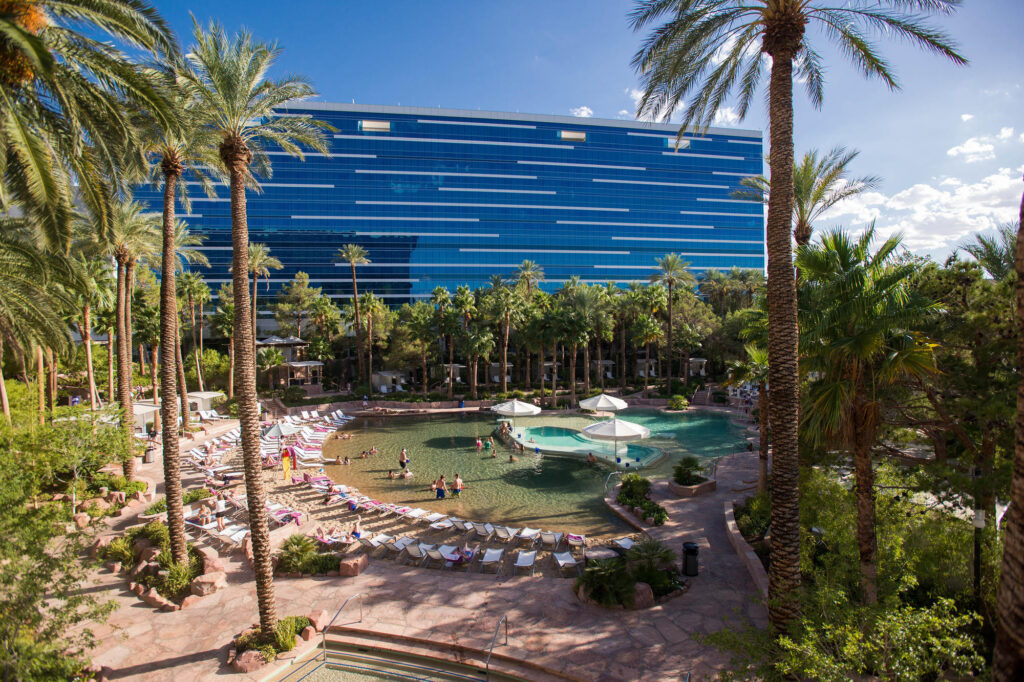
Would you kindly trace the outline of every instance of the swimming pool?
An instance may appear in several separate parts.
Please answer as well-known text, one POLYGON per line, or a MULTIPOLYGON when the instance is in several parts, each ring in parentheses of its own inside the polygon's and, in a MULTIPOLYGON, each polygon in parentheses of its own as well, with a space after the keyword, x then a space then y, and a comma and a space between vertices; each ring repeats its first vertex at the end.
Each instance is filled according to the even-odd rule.
MULTIPOLYGON (((334 480, 358 487, 364 493, 385 501, 424 507, 466 519, 555 530, 569 530, 595 535, 621 534, 630 530, 604 506, 602 497, 609 466, 587 464, 577 458, 514 452, 517 461, 508 461, 513 449, 498 443, 493 453, 476 449, 476 439, 491 436, 498 418, 492 413, 461 413, 404 417, 366 417, 353 420, 344 430, 354 436, 350 440, 331 439, 324 446, 324 457, 350 456, 352 465, 329 465, 325 470, 334 480), (461 498, 433 499, 428 486, 443 473, 450 482, 458 472, 466 484, 461 498), (407 449, 414 478, 389 480, 388 470, 399 471, 398 458, 403 447, 407 449), (379 453, 364 460, 357 455, 375 446, 379 453)), ((636 409, 619 413, 624 418, 650 427, 653 436, 643 442, 665 453, 644 475, 665 476, 671 473, 672 464, 687 453, 703 457, 732 453, 745 446, 745 433, 725 415, 710 413, 665 414, 655 410, 636 409)), ((515 420, 517 428, 552 427, 577 430, 598 419, 574 413, 543 414, 515 420)))
POLYGON ((528 451, 541 451, 545 453, 574 455, 582 457, 589 453, 611 466, 622 469, 647 467, 662 456, 662 452, 657 448, 634 443, 595 440, 574 429, 556 426, 540 426, 526 427, 518 425, 513 430, 513 438, 528 451))

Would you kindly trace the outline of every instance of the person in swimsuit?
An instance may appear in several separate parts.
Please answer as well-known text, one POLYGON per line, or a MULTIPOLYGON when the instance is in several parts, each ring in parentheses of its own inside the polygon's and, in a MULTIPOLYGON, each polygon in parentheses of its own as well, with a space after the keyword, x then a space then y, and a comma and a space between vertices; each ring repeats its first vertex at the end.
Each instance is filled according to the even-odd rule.
POLYGON ((353 525, 352 536, 356 538, 360 538, 362 533, 361 526, 361 515, 357 515, 356 519, 353 525))
POLYGON ((376 447, 374 446, 373 445, 369 451, 370 456, 371 455, 374 455, 378 453, 378 451, 376 447))
POLYGON ((444 475, 441 475, 436 483, 435 494, 437 499, 445 499, 447 491, 447 487, 444 475))
POLYGON ((482 449, 483 445, 483 444, 482 440, 478 437, 476 440, 476 448, 478 451, 482 449))
POLYGON ((588 454, 587 459, 587 463, 593 464, 597 463, 597 459, 593 454, 592 452, 588 454))
POLYGON ((389 470, 388 475, 388 479, 393 480, 396 478, 396 474, 393 470, 389 470))
POLYGON ((459 474, 457 472, 454 479, 452 491, 454 497, 460 497, 464 486, 464 484, 459 474))
POLYGON ((409 461, 410 461, 407 455, 407 449, 403 448, 399 458, 399 462, 400 466, 403 470, 407 467, 409 461))

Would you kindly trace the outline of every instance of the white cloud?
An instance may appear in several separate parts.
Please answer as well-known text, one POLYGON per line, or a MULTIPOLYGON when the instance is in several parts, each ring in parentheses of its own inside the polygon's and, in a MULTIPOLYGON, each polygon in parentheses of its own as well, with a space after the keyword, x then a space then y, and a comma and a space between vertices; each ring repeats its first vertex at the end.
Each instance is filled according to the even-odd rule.
POLYGON ((962 114, 960 117, 963 122, 966 122, 974 118, 974 114, 962 114))
POLYGON ((586 118, 588 117, 592 117, 594 112, 590 107, 584 105, 570 109, 570 111, 573 116, 586 118))
POLYGON ((617 116, 620 118, 632 118, 632 115, 630 111, 625 109, 623 109, 618 112, 617 116))
POLYGON ((1013 137, 1014 133, 1014 128, 1010 127, 1002 127, 997 137, 1000 140, 1007 140, 1013 137))
POLYGON ((976 182, 965 182, 956 178, 945 178, 936 185, 917 183, 890 196, 879 192, 869 192, 842 202, 822 216, 821 227, 837 223, 850 227, 876 220, 879 234, 884 237, 897 232, 903 233, 905 246, 915 252, 946 251, 961 243, 973 233, 994 229, 999 223, 1012 220, 1018 211, 1022 187, 1020 179, 1021 169, 1001 168, 976 182))
POLYGON ((717 110, 712 122, 713 125, 734 127, 740 123, 740 115, 731 107, 723 107, 717 110))
POLYGON ((1019 140, 1020 142, 1024 142, 1024 133, 1021 133, 1019 140))
POLYGON ((955 146, 947 150, 947 155, 954 157, 963 156, 968 164, 991 159, 995 158, 994 146, 988 142, 988 138, 980 137, 973 137, 968 139, 960 145, 955 146))

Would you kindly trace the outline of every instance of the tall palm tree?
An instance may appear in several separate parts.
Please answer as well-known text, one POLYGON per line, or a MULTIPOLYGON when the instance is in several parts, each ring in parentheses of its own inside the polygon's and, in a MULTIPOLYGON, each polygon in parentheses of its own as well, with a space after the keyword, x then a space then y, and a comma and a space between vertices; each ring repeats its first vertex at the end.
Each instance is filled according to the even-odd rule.
POLYGON ((991 278, 998 281, 1005 279, 1015 268, 1014 262, 1017 234, 1019 230, 1019 221, 1002 223, 997 229, 997 234, 993 237, 987 237, 981 234, 975 235, 974 243, 966 243, 960 247, 971 255, 982 267, 991 278))
MULTIPOLYGON (((825 212, 841 201, 879 187, 881 180, 878 176, 849 177, 849 167, 859 154, 858 150, 850 150, 838 145, 823 155, 816 149, 809 150, 794 167, 793 180, 794 209, 793 218, 793 234, 797 247, 808 244, 812 234, 812 223, 825 212)), ((737 197, 767 202, 770 195, 770 179, 764 175, 742 178, 741 184, 745 188, 732 193, 737 197)))
POLYGON ((477 399, 477 388, 478 366, 481 357, 489 357, 495 346, 493 334, 486 326, 479 324, 472 324, 462 332, 462 344, 469 361, 470 371, 469 375, 471 396, 473 400, 477 399))
MULTIPOLYGON (((367 374, 370 378, 372 383, 373 366, 374 322, 378 320, 382 320, 383 315, 388 312, 387 306, 371 292, 363 294, 361 303, 363 318, 366 324, 366 348, 367 374)), ((384 330, 379 325, 378 332, 380 337, 384 337, 384 330)))
POLYGON ((746 359, 733 361, 728 364, 728 378, 724 385, 731 386, 741 386, 748 383, 758 385, 759 447, 759 467, 757 485, 757 492, 762 493, 767 491, 767 482, 769 451, 768 394, 767 390, 768 366, 768 355, 766 350, 753 344, 745 345, 746 359))
MULTIPOLYGON (((249 263, 249 271, 253 276, 251 305, 252 311, 252 326, 253 336, 252 343, 254 350, 257 331, 257 286, 259 277, 269 278, 271 270, 281 270, 284 266, 279 259, 270 255, 270 249, 263 243, 250 243, 248 247, 249 263)), ((270 285, 269 280, 267 284, 268 290, 270 285)))
POLYGON ((234 367, 235 363, 234 348, 234 304, 229 301, 222 303, 211 317, 211 323, 215 332, 228 339, 229 368, 227 394, 229 400, 234 397, 234 367))
POLYGON ((447 398, 452 401, 453 395, 454 369, 454 333, 458 327, 458 319, 450 313, 452 301, 450 292, 444 287, 439 286, 432 291, 431 302, 436 308, 436 326, 440 334, 447 339, 448 356, 447 398))
POLYGON ((678 254, 671 253, 657 260, 658 271, 649 277, 649 281, 663 285, 667 290, 667 312, 668 316, 667 329, 667 343, 668 347, 667 364, 665 369, 667 390, 671 393, 672 387, 672 373, 674 351, 673 340, 673 300, 676 289, 681 286, 692 286, 695 280, 692 274, 686 269, 690 263, 683 260, 678 254))
POLYGON ((347 244, 338 250, 337 256, 339 260, 347 261, 350 265, 351 271, 353 292, 352 301, 354 312, 356 332, 357 364, 360 380, 370 382, 370 376, 366 372, 364 364, 365 349, 363 340, 362 321, 357 283, 356 264, 365 264, 370 262, 367 252, 364 248, 356 244, 347 244))
POLYGON ((406 323, 417 344, 420 355, 422 376, 422 393, 425 397, 429 389, 428 352, 432 344, 436 344, 437 336, 434 318, 435 312, 433 307, 425 301, 420 300, 414 303, 406 309, 407 318, 406 323))
POLYGON ((295 76, 276 81, 266 79, 268 71, 281 52, 276 45, 256 42, 244 31, 229 40, 221 27, 213 23, 206 32, 197 23, 193 34, 196 42, 188 57, 191 67, 188 82, 210 117, 209 125, 220 136, 219 157, 230 180, 230 194, 233 254, 232 269, 235 312, 235 384, 241 421, 241 437, 261 631, 266 638, 273 635, 277 619, 273 587, 269 530, 265 510, 265 498, 259 442, 259 413, 256 389, 253 313, 247 285, 249 267, 246 186, 254 180, 254 172, 266 175, 271 171, 262 145, 272 144, 302 159, 304 146, 326 153, 328 149, 323 133, 327 125, 313 118, 275 115, 283 108, 315 95, 315 90, 304 80, 295 76))
POLYGON ((801 413, 807 435, 828 447, 846 447, 853 454, 857 508, 857 531, 863 599, 870 604, 877 603, 877 545, 875 533, 875 490, 871 455, 882 418, 885 389, 908 377, 922 377, 935 372, 932 344, 916 331, 936 306, 909 285, 915 265, 910 262, 898 263, 899 236, 888 239, 873 255, 870 250, 875 231, 871 227, 856 241, 842 231, 830 231, 822 236, 821 244, 799 247, 796 261, 802 276, 800 314, 804 351, 801 358, 802 366, 817 377, 809 385, 801 413))
POLYGON ((798 331, 790 229, 793 213, 793 75, 804 82, 813 105, 821 106, 824 84, 821 57, 808 40, 807 28, 820 29, 813 34, 828 36, 865 75, 881 79, 891 90, 899 88, 895 76, 868 36, 900 37, 962 65, 967 63, 944 34, 925 24, 924 15, 953 13, 959 0, 850 0, 839 5, 823 0, 768 0, 752 3, 742 0, 638 0, 630 20, 634 29, 640 31, 665 18, 645 41, 632 62, 642 76, 644 92, 638 104, 638 114, 653 118, 667 117, 685 102, 685 111, 680 134, 692 125, 707 127, 734 90, 738 90, 737 112, 742 119, 748 112, 765 70, 769 70, 769 166, 773 187, 769 197, 766 237, 768 258, 769 355, 774 464, 771 491, 772 557, 769 572, 769 614, 775 633, 782 633, 799 612, 798 589, 800 585, 798 435, 798 331))
POLYGON ((142 158, 138 129, 132 122, 132 112, 142 105, 164 121, 172 117, 164 96, 138 64, 128 59, 108 38, 151 57, 175 57, 179 52, 171 29, 149 4, 127 0, 94 0, 70 3, 64 0, 36 0, 5 4, 0 23, 4 45, 0 75, 0 144, 4 161, 0 166, 0 209, 7 211, 12 200, 40 231, 49 248, 65 249, 70 240, 76 201, 82 202, 103 233, 112 227, 114 210, 108 183, 115 182, 122 191, 133 179, 122 171, 129 156, 140 166, 142 158))
POLYGON ((501 359, 500 374, 501 392, 505 394, 508 390, 508 349, 510 332, 513 326, 517 321, 522 308, 522 299, 518 292, 511 287, 503 285, 493 290, 492 299, 495 313, 500 321, 501 345, 501 359))
MULTIPOLYGON (((210 300, 210 289, 203 279, 201 274, 194 271, 186 271, 177 281, 177 297, 185 299, 188 309, 193 355, 196 368, 198 387, 199 391, 204 391, 204 386, 200 352, 196 334, 196 303, 205 300, 210 300)), ((200 331, 202 322, 200 316, 200 331)))
MULTIPOLYGON (((996 640, 992 666, 993 680, 997 682, 1009 682, 1020 679, 1024 672, 1024 376, 1018 380, 1018 387, 1013 464, 1013 474, 1010 493, 1010 503, 1003 520, 1005 531, 999 584, 996 599, 998 616, 996 640)), ((1024 357, 1024 231, 1020 230, 1024 222, 1024 197, 1022 195, 1015 249, 1016 301, 1017 358, 1024 357)))
POLYGON ((650 344, 659 342, 663 335, 663 330, 653 315, 645 313, 641 313, 634 324, 631 333, 633 339, 635 344, 645 346, 646 350, 646 360, 647 367, 644 371, 644 396, 647 397, 649 388, 650 362, 650 344))
POLYGON ((524 260, 518 267, 515 276, 515 281, 526 289, 527 296, 531 295, 533 291, 540 283, 544 281, 544 270, 532 260, 524 260))
POLYGON ((79 330, 86 352, 86 367, 89 390, 90 408, 95 411, 98 407, 98 393, 93 362, 91 329, 93 321, 92 314, 95 310, 111 306, 114 301, 114 281, 111 275, 109 263, 92 257, 91 250, 87 247, 76 255, 76 260, 83 279, 83 287, 76 293, 82 315, 79 321, 79 330))

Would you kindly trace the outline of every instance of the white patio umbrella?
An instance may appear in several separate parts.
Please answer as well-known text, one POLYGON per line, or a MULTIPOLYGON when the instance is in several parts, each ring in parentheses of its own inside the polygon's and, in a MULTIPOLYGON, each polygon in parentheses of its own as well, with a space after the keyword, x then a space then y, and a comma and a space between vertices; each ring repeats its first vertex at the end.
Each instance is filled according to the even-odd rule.
POLYGON ((622 399, 602 393, 579 402, 580 407, 600 411, 609 411, 613 412, 627 408, 628 404, 622 399))
POLYGON ((504 416, 509 416, 513 418, 513 427, 515 426, 514 419, 517 416, 528 416, 535 415, 541 412, 541 407, 515 399, 510 401, 496 405, 491 408, 493 411, 504 416))
POLYGON ((613 419, 594 423, 583 428, 582 432, 589 437, 598 440, 609 440, 613 441, 614 454, 618 460, 617 444, 619 440, 630 441, 643 439, 650 436, 650 429, 635 423, 613 418, 613 419))

